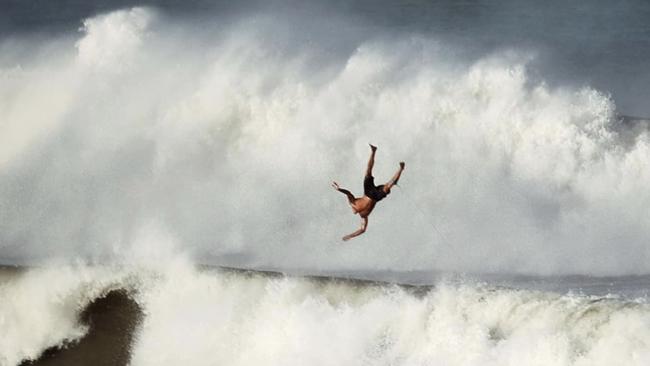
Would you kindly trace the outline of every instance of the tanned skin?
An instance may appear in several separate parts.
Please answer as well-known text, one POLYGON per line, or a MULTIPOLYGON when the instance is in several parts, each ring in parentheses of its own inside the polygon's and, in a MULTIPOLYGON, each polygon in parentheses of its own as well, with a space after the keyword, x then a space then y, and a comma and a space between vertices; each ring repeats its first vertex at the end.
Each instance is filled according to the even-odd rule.
MULTIPOLYGON (((368 223, 368 217, 375 207, 377 202, 364 194, 362 197, 357 198, 348 190, 341 188, 336 181, 331 185, 338 191, 345 194, 352 209, 355 214, 359 214, 362 220, 360 228, 354 232, 347 235, 342 238, 345 241, 365 233, 368 223)), ((398 181, 405 166, 405 162, 399 162, 400 167, 390 181, 383 185, 382 189, 387 195, 390 194, 391 189, 398 181)), ((372 177, 372 170, 374 165, 375 155, 377 148, 376 146, 370 145, 371 153, 367 166, 365 177, 372 177)))

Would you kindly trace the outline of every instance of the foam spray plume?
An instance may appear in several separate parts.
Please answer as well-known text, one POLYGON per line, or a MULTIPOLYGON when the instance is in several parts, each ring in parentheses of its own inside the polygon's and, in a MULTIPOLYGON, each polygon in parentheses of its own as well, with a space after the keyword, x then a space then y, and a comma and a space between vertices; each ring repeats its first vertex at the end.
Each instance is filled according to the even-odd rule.
POLYGON ((591 88, 552 88, 526 71, 530 55, 513 51, 498 52, 470 62, 455 59, 447 44, 428 37, 376 37, 349 41, 323 49, 263 15, 205 29, 196 37, 192 25, 173 23, 149 8, 132 8, 87 19, 78 38, 31 45, 32 55, 48 55, 29 59, 11 56, 11 42, 3 46, 6 55, 2 75, 1 212, 2 255, 10 261, 32 261, 51 256, 99 261, 135 260, 182 252, 214 262, 283 267, 346 269, 433 269, 487 272, 612 274, 647 273, 648 201, 648 136, 644 130, 625 142, 615 130, 619 122, 613 100, 591 88), (398 193, 372 217, 369 233, 357 245, 339 247, 340 229, 356 225, 343 201, 328 189, 332 178, 357 191, 368 152, 367 141, 380 145, 376 176, 388 178, 400 159, 410 163, 401 183, 424 213, 417 213, 398 193), (448 240, 443 242, 427 222, 441 228, 448 240))
POLYGON ((0 39, 0 258, 4 264, 38 267, 0 270, 0 365, 17 365, 26 360, 38 360, 47 348, 73 347, 93 333, 93 326, 80 321, 84 309, 113 290, 123 291, 140 309, 129 345, 131 365, 290 365, 426 365, 646 365, 650 357, 649 311, 645 286, 650 268, 647 259, 650 142, 643 123, 633 126, 623 122, 606 90, 548 83, 535 67, 535 53, 517 49, 471 51, 433 34, 408 33, 388 34, 338 16, 303 23, 274 14, 217 17, 208 24, 188 18, 177 19, 155 9, 135 7, 85 18, 79 32, 0 39), (370 141, 380 146, 374 171, 378 181, 389 178, 401 160, 408 162, 400 186, 371 216, 368 232, 346 245, 339 238, 357 225, 342 196, 329 187, 333 179, 359 194, 370 141), (573 287, 564 276, 552 290, 519 281, 508 287, 462 277, 430 278, 433 271, 530 275, 545 286, 539 275, 583 275, 573 287), (390 280, 393 272, 408 271, 418 286, 215 269, 219 265, 315 274, 350 275, 390 280), (601 280, 599 276, 643 275, 601 280))

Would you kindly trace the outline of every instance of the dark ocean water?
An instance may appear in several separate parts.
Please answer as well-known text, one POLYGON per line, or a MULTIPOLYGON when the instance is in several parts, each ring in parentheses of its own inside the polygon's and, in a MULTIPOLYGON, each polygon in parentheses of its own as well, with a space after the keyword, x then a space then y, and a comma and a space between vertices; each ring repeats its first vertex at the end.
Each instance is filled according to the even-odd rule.
POLYGON ((129 351, 134 338, 135 329, 142 315, 141 310, 136 302, 130 298, 128 292, 121 290, 115 290, 106 293, 96 299, 79 313, 79 322, 89 327, 88 334, 78 341, 66 343, 46 349, 38 359, 22 362, 21 366, 67 366, 98 365, 128 365, 130 357, 129 351))

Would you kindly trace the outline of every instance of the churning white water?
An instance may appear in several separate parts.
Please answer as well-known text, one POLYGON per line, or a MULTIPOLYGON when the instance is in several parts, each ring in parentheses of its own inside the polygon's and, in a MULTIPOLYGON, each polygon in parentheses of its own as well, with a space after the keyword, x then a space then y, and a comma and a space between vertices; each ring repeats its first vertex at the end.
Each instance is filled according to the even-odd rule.
POLYGON ((648 272, 650 154, 647 132, 642 129, 623 139, 614 102, 603 93, 590 88, 547 86, 542 76, 533 76, 527 66, 531 53, 505 49, 475 60, 462 58, 463 51, 430 36, 371 36, 319 42, 318 34, 305 35, 267 15, 209 25, 177 22, 146 8, 132 8, 85 19, 80 34, 53 39, 4 42, 0 78, 0 243, 4 262, 34 262, 50 256, 98 261, 143 259, 183 252, 208 263, 322 269, 433 269, 485 272, 627 274, 648 272), (389 178, 401 160, 408 162, 401 185, 372 215, 367 233, 350 245, 340 246, 340 237, 358 226, 343 197, 328 186, 335 179, 359 195, 369 142, 379 145, 375 175, 379 181, 389 178))
POLYGON ((198 271, 180 261, 155 270, 126 271, 115 268, 64 267, 28 271, 18 278, 0 283, 0 323, 4 332, 0 342, 0 365, 17 365, 21 359, 36 357, 44 348, 74 340, 88 330, 75 319, 89 301, 112 288, 126 288, 143 309, 143 319, 136 330, 136 341, 131 347, 131 365, 281 365, 294 364, 329 365, 605 365, 646 365, 650 360, 650 308, 646 301, 610 296, 593 296, 501 288, 474 282, 441 281, 432 287, 411 288, 388 284, 344 281, 331 278, 306 278, 223 271, 198 271))
MULTIPOLYGON (((372 31, 343 17, 286 21, 279 15, 216 16, 209 22, 173 17, 149 8, 134 7, 88 17, 78 32, 0 38, 0 264, 28 264, 40 267, 0 273, 0 365, 12 366, 37 357, 50 346, 72 345, 92 329, 78 320, 84 308, 113 289, 124 289, 143 311, 130 349, 132 365, 575 365, 647 365, 650 361, 650 310, 645 297, 621 296, 622 288, 595 295, 579 293, 580 281, 559 291, 500 286, 490 281, 431 279, 430 273, 526 274, 544 283, 544 275, 620 276, 649 274, 650 198, 650 143, 646 123, 624 121, 606 90, 551 81, 535 67, 536 51, 501 48, 480 54, 434 34, 372 31), (367 233, 344 245, 339 238, 358 227, 343 196, 329 187, 332 180, 360 195, 369 142, 379 145, 375 173, 378 182, 389 178, 402 160, 407 166, 399 185, 372 213, 367 233), (218 270, 197 270, 197 264, 272 268, 306 274, 374 273, 372 278, 390 280, 391 273, 404 272, 413 281, 432 285, 421 287, 218 270)), ((621 284, 643 294, 644 276, 621 284)))

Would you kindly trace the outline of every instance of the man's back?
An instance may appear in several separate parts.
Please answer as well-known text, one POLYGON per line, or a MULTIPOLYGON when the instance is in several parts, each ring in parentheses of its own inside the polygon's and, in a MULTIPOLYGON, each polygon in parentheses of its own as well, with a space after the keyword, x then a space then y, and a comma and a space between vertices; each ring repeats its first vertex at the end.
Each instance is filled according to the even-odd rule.
POLYGON ((346 195, 349 203, 352 208, 354 213, 360 215, 362 219, 362 223, 361 228, 354 232, 343 237, 343 241, 348 240, 365 232, 368 222, 368 217, 373 210, 377 202, 383 199, 389 194, 391 189, 398 181, 405 165, 404 162, 400 162, 400 167, 391 180, 385 184, 378 186, 374 186, 374 179, 372 172, 375 154, 377 148, 370 144, 371 152, 364 179, 364 195, 359 198, 354 197, 350 191, 342 188, 334 181, 332 185, 336 190, 346 195))
POLYGON ((354 212, 358 214, 363 218, 367 217, 372 211, 376 205, 376 201, 364 195, 362 197, 355 199, 355 201, 352 205, 354 212))

